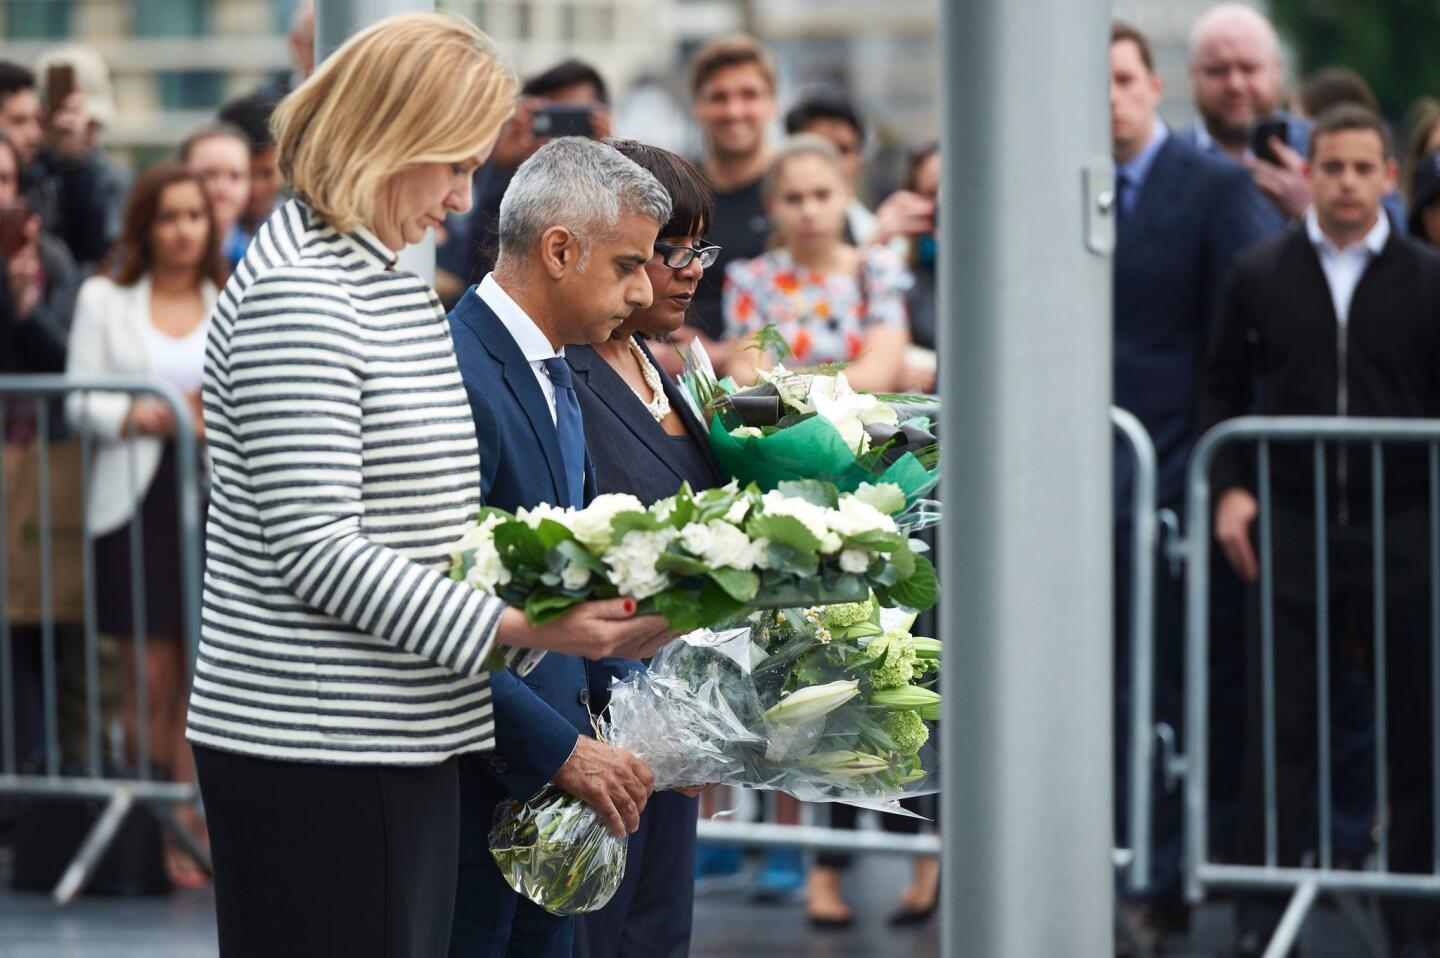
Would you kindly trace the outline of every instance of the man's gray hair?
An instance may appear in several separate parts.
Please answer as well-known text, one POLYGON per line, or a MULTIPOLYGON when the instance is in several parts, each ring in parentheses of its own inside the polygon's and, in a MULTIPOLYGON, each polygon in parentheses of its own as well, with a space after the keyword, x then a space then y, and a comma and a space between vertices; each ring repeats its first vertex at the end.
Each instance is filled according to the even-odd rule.
POLYGON ((507 261, 529 257, 545 230, 562 225, 578 238, 582 267, 592 239, 614 230, 623 214, 636 213, 655 220, 659 225, 669 221, 673 202, 665 189, 650 173, 608 145, 583 137, 561 137, 546 144, 518 167, 500 205, 498 268, 507 261))

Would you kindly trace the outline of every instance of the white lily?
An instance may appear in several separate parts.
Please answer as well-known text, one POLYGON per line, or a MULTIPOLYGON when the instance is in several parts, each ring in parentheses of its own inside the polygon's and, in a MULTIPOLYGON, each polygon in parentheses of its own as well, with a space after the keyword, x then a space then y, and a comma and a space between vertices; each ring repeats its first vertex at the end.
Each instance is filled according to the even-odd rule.
MULTIPOLYGON (((848 446, 863 454, 868 443, 867 425, 878 423, 898 426, 898 416, 892 408, 879 401, 874 395, 856 393, 850 390, 842 375, 834 377, 833 393, 827 386, 817 389, 813 386, 808 398, 818 415, 828 420, 837 429, 848 446)), ((817 381, 831 377, 816 377, 817 381)))
POLYGON ((875 755, 849 750, 839 750, 813 754, 805 758, 805 764, 822 771, 850 778, 859 778, 872 774, 883 772, 890 768, 890 762, 886 759, 875 755))
POLYGON ((845 680, 803 688, 791 694, 764 713, 764 719, 772 724, 787 725, 797 725, 818 719, 837 709, 860 693, 858 680, 845 680))

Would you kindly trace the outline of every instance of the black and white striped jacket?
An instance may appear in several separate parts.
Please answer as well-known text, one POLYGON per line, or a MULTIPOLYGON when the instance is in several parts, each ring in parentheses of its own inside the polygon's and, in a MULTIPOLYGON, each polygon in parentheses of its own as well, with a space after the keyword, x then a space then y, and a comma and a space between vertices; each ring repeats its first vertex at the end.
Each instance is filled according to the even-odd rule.
POLYGON ((204 417, 213 470, 200 645, 189 712, 188 738, 199 745, 281 760, 363 764, 427 764, 495 744, 487 663, 503 604, 445 576, 452 547, 481 506, 478 447, 443 308, 430 288, 415 275, 394 269, 395 255, 366 230, 340 234, 293 199, 263 225, 213 310, 203 389, 204 417))

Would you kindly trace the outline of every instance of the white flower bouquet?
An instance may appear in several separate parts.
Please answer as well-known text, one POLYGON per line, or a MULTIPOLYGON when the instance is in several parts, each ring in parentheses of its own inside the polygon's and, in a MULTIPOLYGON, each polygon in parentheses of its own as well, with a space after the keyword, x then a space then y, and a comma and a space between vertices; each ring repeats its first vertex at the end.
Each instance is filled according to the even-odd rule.
POLYGON ((734 618, 745 610, 863 599, 872 591, 886 605, 923 611, 937 600, 934 567, 895 522, 894 514, 906 509, 905 495, 895 486, 863 484, 848 494, 820 481, 787 482, 768 492, 735 484, 694 494, 688 487, 647 509, 633 495, 603 494, 582 510, 543 507, 514 513, 485 508, 453 549, 451 576, 523 609, 531 622, 545 622, 584 600, 631 596, 642 613, 659 613, 675 631, 687 632, 734 618))
MULTIPOLYGON (((777 488, 780 482, 813 478, 833 483, 842 491, 854 490, 864 483, 884 483, 898 485, 912 506, 939 483, 939 443, 932 431, 930 415, 939 409, 936 401, 928 397, 874 394, 854 391, 842 370, 793 372, 781 364, 758 372, 759 383, 741 390, 729 379, 717 381, 704 349, 693 342, 681 380, 701 417, 708 420, 711 451, 727 474, 744 484, 755 483, 763 490, 777 488)), ((930 506, 931 518, 922 524, 933 524, 935 514, 930 506)))
MULTIPOLYGON (((718 633, 701 629, 660 651, 649 668, 614 684, 601 736, 636 755, 653 769, 657 790, 714 783, 784 791, 806 801, 841 801, 895 811, 898 798, 932 791, 937 766, 928 723, 939 719, 940 696, 932 687, 941 661, 938 641, 909 634, 915 616, 871 602, 752 613, 740 628, 718 633)), ((555 914, 577 914, 603 907, 623 879, 626 841, 612 837, 589 806, 553 790, 528 803, 508 802, 498 808, 490 837, 491 852, 511 887, 555 914)))

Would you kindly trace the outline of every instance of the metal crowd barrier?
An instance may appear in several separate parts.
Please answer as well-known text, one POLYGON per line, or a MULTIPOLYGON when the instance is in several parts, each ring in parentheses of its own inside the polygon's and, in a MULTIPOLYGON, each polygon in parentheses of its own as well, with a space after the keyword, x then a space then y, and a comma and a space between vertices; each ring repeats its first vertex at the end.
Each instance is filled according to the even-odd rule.
MULTIPOLYGON (((174 418, 181 576, 177 583, 183 608, 188 678, 192 675, 200 623, 200 520, 197 487, 197 449, 189 407, 179 393, 163 382, 132 378, 75 378, 53 375, 0 375, 0 425, 20 400, 32 405, 35 417, 41 604, 40 624, 43 746, 38 757, 22 753, 17 738, 15 654, 11 617, 8 536, 0 534, 0 797, 106 800, 106 804, 53 891, 56 902, 68 903, 87 885, 129 812, 139 803, 148 807, 167 830, 208 870, 208 855, 176 820, 171 809, 178 804, 199 804, 195 784, 155 780, 150 767, 149 694, 145 665, 146 610, 144 600, 143 530, 138 509, 131 529, 131 591, 134 622, 136 739, 134 764, 107 762, 102 747, 101 683, 95 583, 107 570, 96 570, 92 539, 87 530, 83 536, 84 623, 85 756, 78 769, 62 768, 57 627, 53 605, 51 466, 51 401, 77 396, 83 407, 96 392, 156 397, 167 404, 174 418)), ((82 529, 88 525, 88 487, 96 437, 75 429, 81 460, 82 529)), ((0 470, 0 533, 8 528, 5 474, 0 470)), ((131 492, 136 480, 131 456, 131 492)))
POLYGON ((1440 421, 1294 417, 1242 417, 1220 424, 1200 439, 1188 469, 1187 488, 1190 528, 1179 549, 1187 565, 1186 755, 1181 763, 1186 779, 1186 892, 1193 903, 1215 888, 1291 893, 1290 901, 1265 955, 1277 958, 1289 954, 1319 893, 1334 895, 1347 918, 1359 928, 1373 954, 1385 954, 1384 946, 1350 895, 1440 896, 1440 581, 1440 421), (1264 757, 1265 864, 1258 865, 1212 862, 1208 845, 1209 729, 1209 559, 1212 546, 1210 470, 1219 449, 1241 441, 1257 442, 1258 518, 1262 704, 1261 746, 1264 757), (1430 722, 1433 731, 1434 869, 1431 873, 1400 873, 1389 871, 1388 790, 1386 779, 1386 682, 1384 445, 1417 445, 1428 447, 1431 696, 1430 714, 1416 719, 1430 722), (1326 451, 1360 444, 1370 446, 1370 478, 1375 492, 1369 505, 1373 532, 1376 771, 1375 808, 1378 821, 1376 850, 1366 870, 1337 869, 1333 853, 1332 758, 1330 752, 1329 650, 1330 638, 1326 451), (1316 674, 1318 848, 1313 866, 1281 867, 1278 863, 1278 826, 1273 558, 1271 448, 1275 442, 1310 444, 1313 454, 1316 603, 1316 674))
MULTIPOLYGON (((1131 504, 1133 518, 1130 608, 1131 715, 1130 720, 1131 762, 1127 777, 1131 811, 1125 844, 1113 850, 1112 860, 1133 890, 1145 889, 1150 880, 1150 849, 1152 784, 1156 754, 1153 706, 1155 556, 1163 522, 1157 507, 1158 466, 1153 443, 1139 420, 1127 411, 1114 406, 1109 413, 1118 439, 1126 446, 1135 464, 1131 504)), ((931 856, 940 854, 941 844, 938 835, 902 835, 862 829, 842 830, 812 825, 785 825, 739 821, 702 820, 699 824, 699 840, 709 843, 764 847, 786 847, 825 851, 931 856)))

